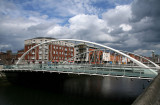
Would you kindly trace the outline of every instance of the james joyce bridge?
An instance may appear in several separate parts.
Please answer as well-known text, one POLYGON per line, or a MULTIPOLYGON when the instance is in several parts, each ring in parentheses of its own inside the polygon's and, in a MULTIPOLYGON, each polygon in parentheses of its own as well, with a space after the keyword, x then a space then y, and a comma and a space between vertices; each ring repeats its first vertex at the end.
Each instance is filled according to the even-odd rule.
POLYGON ((108 76, 119 77, 132 78, 147 79, 151 79, 157 76, 160 68, 158 65, 142 56, 128 52, 124 51, 120 51, 104 45, 93 42, 81 40, 71 39, 59 39, 57 40, 52 40, 41 43, 36 45, 23 54, 16 64, 17 65, 4 66, 0 71, 5 72, 3 73, 14 72, 41 72, 45 73, 45 72, 55 73, 59 73, 59 74, 63 73, 70 74, 85 75, 104 76, 102 77, 108 76), (25 56, 27 54, 34 49, 39 46, 45 44, 49 44, 57 41, 65 41, 70 42, 76 44, 74 45, 81 43, 86 44, 92 46, 94 46, 95 50, 88 51, 81 53, 76 54, 74 57, 67 59, 62 63, 46 64, 23 64, 21 63, 25 56), (112 63, 102 61, 102 56, 98 55, 102 52, 111 53, 114 57, 112 63), (88 58, 91 60, 98 60, 94 63, 88 62, 84 60, 86 58, 87 54, 93 54, 88 58), (140 58, 140 61, 139 61, 128 55, 128 54, 132 54, 140 58), (77 58, 81 59, 79 60, 81 61, 77 63, 75 62, 70 63, 67 61, 75 61, 73 60, 77 58), (130 63, 122 63, 122 58, 125 58, 130 63), (119 61, 115 63, 114 59, 116 59, 119 58, 119 61), (148 62, 143 63, 143 59, 148 62))

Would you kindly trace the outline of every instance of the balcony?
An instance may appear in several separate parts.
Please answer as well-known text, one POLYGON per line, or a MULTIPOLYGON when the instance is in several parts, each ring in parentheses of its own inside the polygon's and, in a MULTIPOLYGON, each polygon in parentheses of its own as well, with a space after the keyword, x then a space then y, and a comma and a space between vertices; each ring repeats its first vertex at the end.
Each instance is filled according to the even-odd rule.
POLYGON ((42 54, 42 52, 39 52, 39 54, 42 54))
POLYGON ((45 47, 45 49, 48 49, 48 47, 45 47))

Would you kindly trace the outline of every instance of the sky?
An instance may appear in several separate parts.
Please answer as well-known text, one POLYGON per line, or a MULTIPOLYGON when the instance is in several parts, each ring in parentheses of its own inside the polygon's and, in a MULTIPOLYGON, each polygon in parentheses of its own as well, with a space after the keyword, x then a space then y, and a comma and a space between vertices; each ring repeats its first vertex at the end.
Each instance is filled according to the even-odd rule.
POLYGON ((160 0, 0 0, 0 51, 12 50, 15 52, 24 48, 24 40, 37 37, 51 37, 61 39, 77 39, 86 40, 102 44, 119 50, 123 50, 133 52, 141 55, 150 56, 152 51, 155 51, 156 54, 160 54, 160 11, 159 7, 160 3, 160 0))

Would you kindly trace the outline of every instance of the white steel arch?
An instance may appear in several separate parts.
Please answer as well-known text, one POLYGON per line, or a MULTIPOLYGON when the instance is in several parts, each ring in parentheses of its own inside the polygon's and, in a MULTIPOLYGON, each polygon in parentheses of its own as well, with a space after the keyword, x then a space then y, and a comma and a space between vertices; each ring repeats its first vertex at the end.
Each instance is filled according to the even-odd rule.
POLYGON ((157 75, 158 73, 151 69, 150 68, 139 61, 122 52, 120 52, 120 51, 110 47, 100 44, 93 42, 83 40, 71 39, 60 39, 56 40, 52 40, 48 41, 38 44, 31 48, 21 56, 21 58, 17 61, 16 65, 20 63, 19 62, 24 58, 24 56, 28 53, 33 49, 43 44, 44 44, 52 42, 61 41, 73 41, 82 42, 95 45, 108 49, 122 55, 126 57, 141 67, 144 68, 148 69, 152 72, 157 75))

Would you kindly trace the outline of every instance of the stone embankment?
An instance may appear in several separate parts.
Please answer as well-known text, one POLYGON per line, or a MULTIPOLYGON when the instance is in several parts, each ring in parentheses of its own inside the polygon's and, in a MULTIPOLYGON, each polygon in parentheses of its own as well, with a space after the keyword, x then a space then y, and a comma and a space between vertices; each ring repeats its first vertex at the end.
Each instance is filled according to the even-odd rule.
POLYGON ((160 72, 157 77, 153 80, 149 87, 145 89, 143 93, 134 101, 132 105, 160 105, 160 72))

